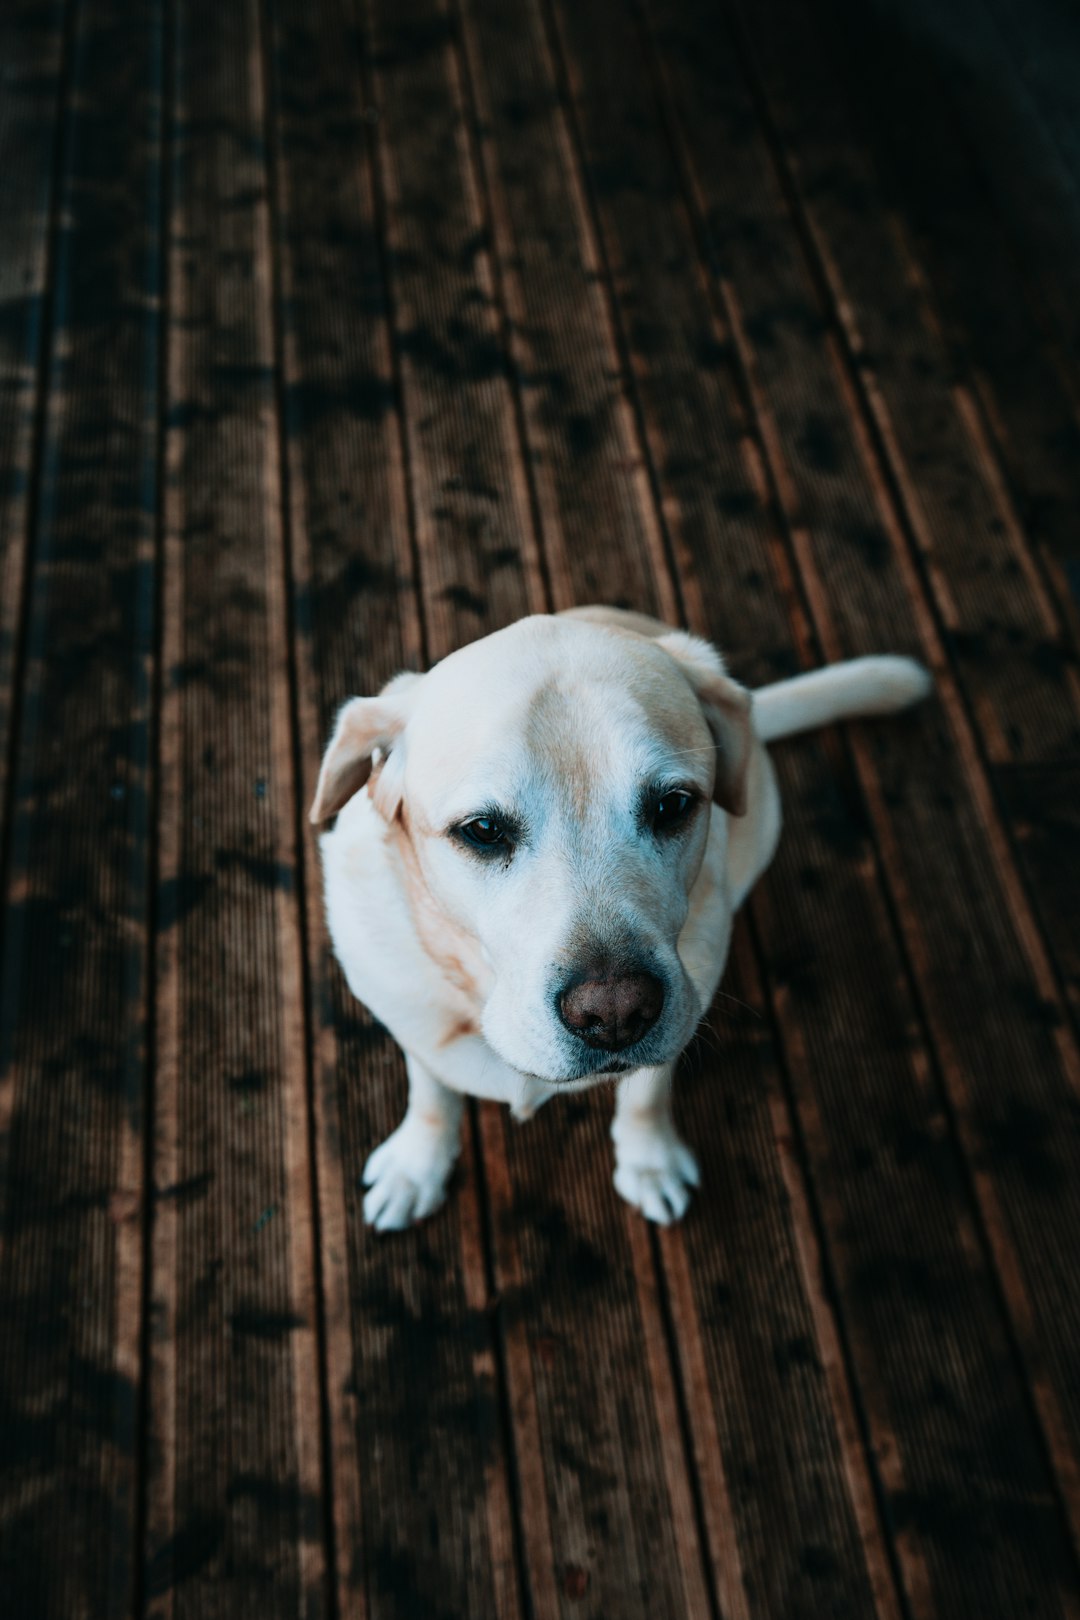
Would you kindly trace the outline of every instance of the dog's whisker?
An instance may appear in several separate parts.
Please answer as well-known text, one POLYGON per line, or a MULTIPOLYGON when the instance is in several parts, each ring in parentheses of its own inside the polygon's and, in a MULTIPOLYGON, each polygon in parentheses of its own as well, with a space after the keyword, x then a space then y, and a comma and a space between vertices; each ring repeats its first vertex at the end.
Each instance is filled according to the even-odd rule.
POLYGON ((748 1012, 757 1019, 762 1020, 764 1016, 760 1009, 756 1008, 728 992, 718 988, 715 995, 731 1002, 748 1012))
POLYGON ((673 759, 689 758, 694 756, 715 754, 717 750, 716 745, 706 745, 688 749, 673 750, 666 756, 673 759))

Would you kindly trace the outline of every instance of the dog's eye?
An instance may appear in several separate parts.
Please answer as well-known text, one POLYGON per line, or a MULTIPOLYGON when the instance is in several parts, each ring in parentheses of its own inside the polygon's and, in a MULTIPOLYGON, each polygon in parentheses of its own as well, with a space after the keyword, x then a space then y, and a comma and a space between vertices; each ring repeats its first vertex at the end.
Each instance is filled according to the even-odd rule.
POLYGON ((653 832, 659 835, 672 831, 686 821, 695 800, 690 793, 680 790, 673 790, 663 794, 656 802, 653 813, 653 832))
POLYGON ((469 844, 477 848, 486 850, 509 845, 509 838, 506 829, 493 817, 483 816, 474 818, 460 826, 458 830, 462 838, 469 844))

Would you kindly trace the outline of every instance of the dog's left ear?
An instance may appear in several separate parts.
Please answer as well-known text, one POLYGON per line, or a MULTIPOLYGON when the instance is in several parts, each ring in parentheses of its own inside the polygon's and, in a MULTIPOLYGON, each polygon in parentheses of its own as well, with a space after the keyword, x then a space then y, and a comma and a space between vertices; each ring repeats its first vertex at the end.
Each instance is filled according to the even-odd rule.
POLYGON ((423 676, 407 672, 392 679, 377 697, 351 699, 341 709, 323 759, 309 820, 317 825, 333 816, 375 775, 379 778, 372 795, 377 808, 391 821, 401 799, 401 761, 394 748, 410 717, 416 686, 423 676))
POLYGON ((728 676, 721 655, 709 642, 683 631, 675 631, 658 638, 657 643, 677 664, 696 694, 717 746, 716 774, 713 798, 720 806, 734 815, 744 815, 746 808, 746 780, 752 744, 751 716, 752 694, 728 676))

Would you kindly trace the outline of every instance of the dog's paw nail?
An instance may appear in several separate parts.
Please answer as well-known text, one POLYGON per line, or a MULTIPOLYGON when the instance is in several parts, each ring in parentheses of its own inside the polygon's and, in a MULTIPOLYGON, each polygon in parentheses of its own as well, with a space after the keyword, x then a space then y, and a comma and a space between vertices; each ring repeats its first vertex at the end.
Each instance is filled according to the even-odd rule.
POLYGON ((682 1218, 689 1206, 692 1189, 700 1185, 700 1173, 694 1154, 673 1135, 669 1140, 657 1141, 654 1137, 640 1156, 631 1150, 620 1156, 616 1165, 614 1180, 616 1190, 626 1201, 638 1209, 650 1220, 658 1224, 667 1225, 682 1218))
POLYGON ((625 1163, 615 1166, 615 1191, 649 1220, 657 1221, 657 1225, 668 1226, 675 1220, 681 1220, 690 1207, 690 1189, 699 1184, 698 1168, 689 1149, 682 1149, 682 1153, 672 1156, 672 1162, 657 1170, 656 1166, 625 1163))
POLYGON ((457 1150, 456 1141, 418 1130, 407 1121, 371 1154, 364 1168, 362 1179, 367 1189, 363 1205, 365 1222, 379 1232, 398 1231, 432 1214, 443 1202, 457 1150))

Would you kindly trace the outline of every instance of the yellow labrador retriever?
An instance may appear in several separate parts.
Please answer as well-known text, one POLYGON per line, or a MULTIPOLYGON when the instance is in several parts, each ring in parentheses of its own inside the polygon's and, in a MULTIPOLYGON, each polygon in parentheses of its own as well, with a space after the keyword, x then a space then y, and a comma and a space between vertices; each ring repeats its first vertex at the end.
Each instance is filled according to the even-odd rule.
POLYGON ((840 664, 750 693, 731 680, 716 649, 698 638, 637 615, 599 607, 524 619, 449 656, 425 675, 398 675, 378 696, 353 699, 342 709, 323 761, 310 819, 337 823, 321 840, 329 931, 351 989, 405 1049, 410 1094, 403 1124, 371 1154, 364 1171, 366 1219, 382 1232, 402 1228, 440 1206, 459 1148, 463 1093, 506 1102, 523 1119, 551 1096, 618 1078, 613 1134, 616 1190, 651 1219, 665 1223, 682 1216, 700 1176, 694 1156, 673 1127, 670 1098, 674 1065, 715 993, 724 965, 734 913, 775 852, 782 815, 766 742, 845 717, 893 712, 927 695, 929 674, 910 659, 875 656, 840 664))

